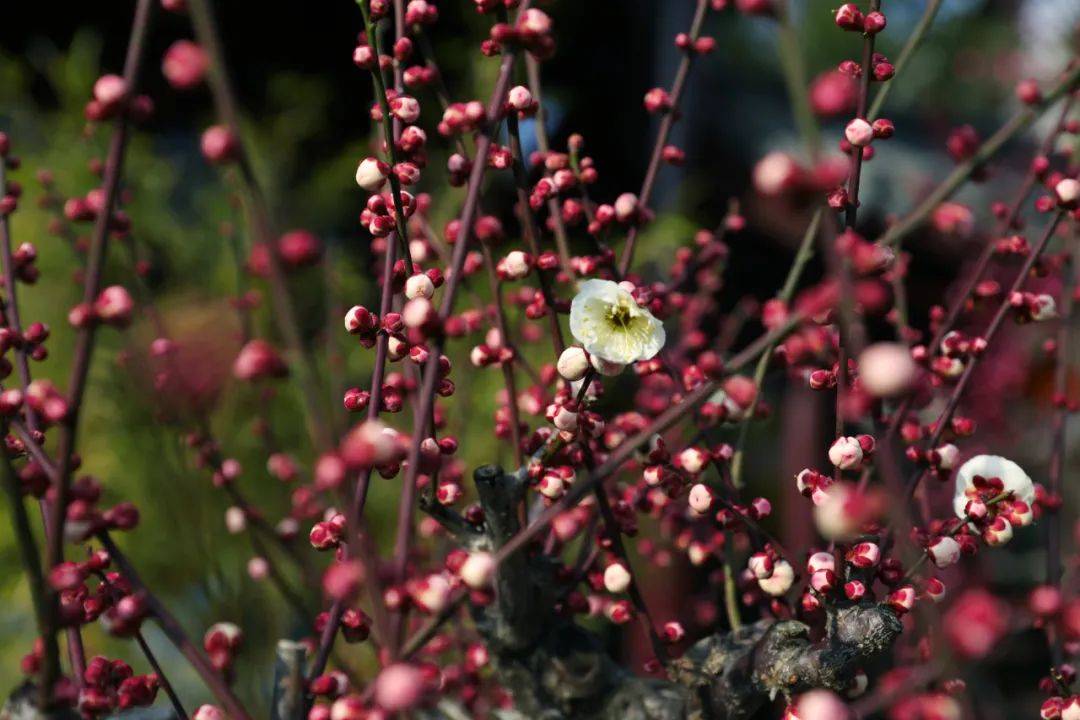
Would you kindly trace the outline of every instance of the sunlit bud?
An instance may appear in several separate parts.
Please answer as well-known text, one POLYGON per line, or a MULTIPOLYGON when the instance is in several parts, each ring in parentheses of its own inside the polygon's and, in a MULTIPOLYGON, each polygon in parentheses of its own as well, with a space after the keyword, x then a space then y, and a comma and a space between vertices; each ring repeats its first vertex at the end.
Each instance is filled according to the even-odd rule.
POLYGON ((556 365, 559 375, 566 380, 571 382, 581 380, 589 370, 590 366, 588 353, 582 348, 577 346, 572 346, 565 349, 561 354, 556 365))
POLYGON ((860 118, 855 118, 849 122, 845 129, 845 137, 852 146, 859 147, 864 147, 869 145, 874 138, 873 126, 864 119, 860 118))
POLYGON ((751 555, 748 561, 748 567, 756 579, 764 579, 769 577, 773 574, 774 568, 774 563, 772 558, 769 554, 762 552, 758 552, 751 555))
POLYGON ((1072 178, 1066 178, 1059 181, 1055 186, 1054 190, 1060 205, 1070 208, 1075 207, 1080 199, 1080 181, 1072 178))
POLYGON ((700 448, 694 447, 689 447, 680 452, 678 457, 679 465, 683 470, 692 475, 700 474, 706 467, 709 459, 708 454, 700 448))
POLYGON ((864 390, 876 397, 894 397, 901 394, 911 387, 917 373, 917 368, 907 347, 898 343, 877 343, 869 347, 860 355, 858 363, 859 380, 864 390))
POLYGON ((851 469, 860 465, 863 459, 863 449, 857 438, 848 436, 837 439, 830 448, 828 453, 830 461, 837 467, 843 470, 851 469))
POLYGON ((694 512, 702 515, 708 513, 711 507, 713 498, 712 493, 708 487, 701 483, 697 483, 691 488, 688 499, 689 505, 694 512))
POLYGON ((834 571, 829 569, 822 569, 811 574, 810 583, 812 588, 820 594, 828 594, 836 585, 836 576, 834 571))
POLYGON ((420 106, 418 101, 410 96, 400 95, 391 100, 389 104, 391 113, 400 120, 407 124, 413 123, 418 119, 420 112, 420 106))
POLYGON ((631 575, 625 566, 619 562, 614 562, 606 567, 603 574, 604 587, 610 592, 616 594, 624 592, 630 586, 631 580, 631 575))
POLYGON ((344 324, 346 331, 352 334, 366 334, 375 330, 378 323, 378 318, 372 313, 364 307, 358 305, 352 307, 345 313, 344 324))
POLYGON ((807 570, 810 574, 823 570, 835 571, 835 558, 831 553, 823 552, 817 552, 810 556, 807 562, 807 570))
POLYGON ((408 278, 406 282, 405 291, 406 298, 410 299, 421 298, 429 299, 433 296, 435 288, 431 279, 425 274, 421 273, 417 273, 408 278))
POLYGON ((508 103, 514 110, 521 111, 527 111, 532 107, 533 101, 532 95, 528 88, 519 85, 510 89, 507 97, 508 103))
POLYGON ((846 583, 845 582, 844 589, 845 596, 852 601, 857 601, 865 595, 866 588, 862 581, 854 580, 846 583))
POLYGON ((856 567, 863 568, 875 567, 880 561, 881 557, 880 547, 876 543, 868 542, 861 542, 853 546, 847 553, 845 557, 846 561, 856 567))
POLYGON ((944 583, 937 578, 930 578, 927 582, 925 588, 926 595, 935 603, 939 602, 944 598, 946 590, 944 583))
POLYGON ((470 554, 460 568, 459 574, 463 582, 471 589, 478 590, 486 588, 490 583, 496 568, 494 557, 489 552, 479 551, 470 554))
POLYGON ((772 596, 777 597, 784 595, 790 588, 793 583, 795 574, 793 569, 790 564, 783 560, 781 560, 775 563, 772 575, 767 578, 758 578, 758 584, 762 591, 772 596))
POLYGON ((676 643, 685 637, 685 630, 680 622, 672 621, 664 624, 662 632, 665 640, 670 643, 676 643))
POLYGON ((244 531, 247 526, 247 517, 245 512, 242 508, 235 506, 231 506, 226 510, 225 517, 225 524, 229 533, 234 534, 238 534, 244 531))
POLYGON ((1013 525, 1004 517, 998 516, 989 524, 983 532, 983 538, 988 545, 993 546, 999 546, 1004 544, 1013 538, 1013 525))
POLYGON ((632 193, 624 193, 618 196, 614 204, 615 214, 616 219, 620 222, 627 222, 635 218, 637 214, 639 202, 637 196, 632 193))
POLYGON ((375 192, 381 189, 385 183, 390 171, 390 166, 374 157, 367 157, 359 163, 356 173, 356 182, 362 188, 370 192, 375 192))
POLYGON ((959 543, 951 537, 947 536, 941 536, 932 540, 928 546, 927 551, 931 559, 937 567, 942 568, 947 567, 955 563, 959 560, 961 549, 959 543))
POLYGON ((377 705, 391 714, 410 710, 418 705, 426 692, 426 681, 423 672, 414 665, 403 663, 396 663, 385 668, 380 672, 374 683, 374 698, 377 705))

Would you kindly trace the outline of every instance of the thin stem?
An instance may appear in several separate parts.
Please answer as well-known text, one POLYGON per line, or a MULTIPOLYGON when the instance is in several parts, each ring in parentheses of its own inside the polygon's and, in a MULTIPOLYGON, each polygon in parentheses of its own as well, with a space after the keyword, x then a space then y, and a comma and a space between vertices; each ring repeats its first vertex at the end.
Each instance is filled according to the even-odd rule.
POLYGON ((1074 87, 1080 79, 1080 63, 1074 60, 1063 76, 1040 101, 1023 108, 985 141, 969 159, 961 163, 920 203, 904 217, 892 225, 876 242, 880 245, 898 246, 905 238, 921 225, 935 208, 950 197, 969 179, 972 174, 999 151, 1004 144, 1033 123, 1036 118, 1059 98, 1074 87))
POLYGON ((808 157, 811 162, 816 162, 820 153, 820 129, 811 105, 804 56, 796 27, 792 21, 790 2, 778 2, 777 7, 779 26, 779 55, 789 98, 791 103, 793 116, 808 157))
MULTIPOLYGON (((54 631, 50 633, 46 615, 49 602, 37 547, 23 500, 19 482, 8 455, 4 453, 0 463, 0 475, 10 506, 13 530, 20 560, 28 583, 38 631, 43 644, 43 662, 42 675, 45 698, 51 702, 52 684, 46 684, 48 678, 58 678, 60 673, 59 651, 54 631)), ((39 706, 49 707, 48 703, 39 706)))
MULTIPOLYGON (((63 560, 64 533, 73 453, 96 335, 97 323, 89 322, 80 329, 77 335, 68 385, 68 412, 61 423, 57 454, 59 469, 55 483, 55 496, 49 508, 49 519, 45 527, 52 529, 47 541, 46 564, 50 570, 63 560)), ((82 303, 89 305, 95 301, 100 290, 114 208, 116 207, 128 139, 129 121, 125 103, 116 117, 105 164, 102 188, 103 200, 95 220, 86 264, 82 303)), ((135 13, 124 66, 124 76, 128 99, 133 98, 141 77, 146 40, 157 3, 152 0, 139 0, 135 13)), ((59 624, 59 595, 51 591, 46 616, 46 633, 54 633, 59 624)), ((76 643, 72 656, 74 669, 82 676, 81 643, 76 643)), ((56 681, 57 677, 45 676, 43 684, 43 694, 56 681)))
MULTIPOLYGON (((1059 223, 1067 213, 1063 210, 1057 210, 1036 245, 1032 248, 1010 288, 1006 292, 1003 299, 981 339, 989 345, 1002 325, 1011 307, 1009 299, 1012 294, 1020 291, 1028 279, 1034 265, 1045 249, 1059 223)), ((934 448, 940 440, 959 404, 962 395, 972 377, 979 360, 984 355, 973 355, 967 362, 965 368, 951 394, 945 408, 936 420, 933 431, 924 446, 927 450, 934 448)), ((927 474, 919 468, 908 483, 906 494, 907 501, 913 496, 921 480, 927 474)))
POLYGON ((190 0, 188 8, 197 38, 210 59, 208 81, 215 110, 220 122, 229 129, 236 141, 242 194, 245 198, 253 232, 266 249, 274 319, 287 347, 296 358, 298 366, 297 378, 305 410, 307 426, 313 442, 319 450, 327 450, 333 446, 333 436, 318 399, 324 396, 318 390, 318 376, 312 359, 303 342, 299 324, 289 291, 265 195, 255 175, 249 151, 240 133, 238 109, 234 91, 230 83, 215 19, 208 0, 190 0))
POLYGON ((867 115, 868 122, 878 118, 880 112, 895 82, 897 76, 901 76, 911 58, 923 42, 942 4, 942 0, 928 0, 926 8, 918 23, 902 49, 894 65, 894 75, 892 79, 882 85, 876 94, 867 115))
POLYGON ((162 669, 151 649, 147 643, 141 631, 136 631, 135 638, 138 645, 160 681, 162 687, 169 699, 177 716, 178 720, 187 720, 188 716, 176 692, 168 678, 162 669))
MULTIPOLYGON (((439 378, 439 360, 445 344, 445 337, 441 334, 434 339, 428 361, 425 365, 419 394, 420 402, 415 414, 412 438, 399 506, 394 562, 395 577, 403 578, 413 538, 413 518, 416 501, 416 482, 419 471, 420 445, 427 436, 426 427, 434 409, 436 385, 439 378)), ((473 165, 468 182, 465 201, 459 220, 460 236, 455 246, 448 280, 444 289, 439 314, 440 321, 444 323, 452 311, 465 260, 473 235, 473 224, 478 208, 482 184, 487 168, 487 162, 477 161, 473 165)), ((487 121, 480 130, 476 145, 475 158, 486 158, 492 141, 493 123, 500 113, 508 91, 516 50, 510 45, 501 62, 499 73, 487 110, 487 121)), ((519 13, 526 11, 531 4, 531 0, 523 0, 519 7, 519 13)), ((400 633, 396 631, 391 639, 391 648, 396 647, 400 633)))
POLYGON ((237 720, 253 720, 251 716, 233 693, 221 675, 198 648, 189 639, 180 624, 176 619, 142 581, 131 562, 115 543, 107 531, 101 531, 96 535, 112 560, 135 590, 142 593, 152 616, 156 618, 160 627, 168 639, 185 657, 230 716, 237 720))
MULTIPOLYGON (((671 109, 666 112, 661 122, 645 177, 638 195, 639 205, 647 209, 662 162, 663 150, 678 115, 679 104, 685 88, 691 66, 695 57, 695 53, 691 45, 684 53, 676 72, 670 95, 671 109)), ((631 268, 639 228, 635 226, 630 228, 618 267, 619 276, 624 278, 631 268)), ((698 39, 710 4, 710 0, 698 0, 695 12, 688 35, 692 43, 698 39)))
MULTIPOLYGON (((731 464, 731 479, 733 487, 740 491, 743 487, 742 474, 744 463, 745 447, 750 426, 750 421, 754 416, 759 405, 762 392, 762 383, 777 344, 774 343, 767 347, 758 360, 753 377, 754 385, 757 391, 746 413, 746 420, 740 424, 739 434, 731 464)), ((804 234, 798 250, 777 298, 786 306, 790 303, 806 265, 813 255, 815 242, 824 210, 819 207, 815 212, 804 234)))

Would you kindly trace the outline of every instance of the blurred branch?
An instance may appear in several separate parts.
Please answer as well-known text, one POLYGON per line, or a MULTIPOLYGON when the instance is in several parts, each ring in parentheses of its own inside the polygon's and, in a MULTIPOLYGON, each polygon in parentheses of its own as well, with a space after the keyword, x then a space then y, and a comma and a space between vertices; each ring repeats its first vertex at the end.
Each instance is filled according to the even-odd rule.
POLYGON ((867 114, 867 120, 871 122, 877 118, 898 76, 900 76, 917 49, 921 46, 942 4, 942 0, 928 0, 926 8, 918 23, 902 49, 894 66, 894 74, 892 79, 882 85, 876 94, 873 102, 867 114))

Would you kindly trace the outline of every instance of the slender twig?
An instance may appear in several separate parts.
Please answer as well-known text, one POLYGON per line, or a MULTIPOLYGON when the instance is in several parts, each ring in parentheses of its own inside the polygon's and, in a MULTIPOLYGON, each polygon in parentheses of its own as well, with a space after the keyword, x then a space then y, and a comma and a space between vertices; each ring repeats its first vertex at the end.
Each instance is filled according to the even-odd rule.
MULTIPOLYGON (((52 685, 45 685, 46 679, 59 677, 60 668, 59 653, 55 633, 48 631, 47 616, 48 597, 37 547, 23 500, 18 479, 7 454, 3 453, 0 462, 0 477, 11 508, 13 534, 30 591, 38 632, 43 644, 43 661, 42 674, 45 699, 51 701, 52 685)), ((47 703, 40 707, 48 707, 47 703)))
POLYGON ((804 56, 796 27, 791 16, 791 3, 783 1, 776 3, 779 26, 779 55, 787 91, 792 107, 792 113, 808 157, 811 162, 816 162, 820 152, 820 129, 811 105, 804 56))
MULTIPOLYGON (((441 334, 433 340, 429 359, 425 365, 419 395, 419 407, 414 416, 413 433, 399 506, 394 561, 395 577, 403 578, 413 538, 413 517, 416 501, 416 483, 420 462, 420 445, 427 435, 425 430, 434 407, 436 384, 439 378, 439 361, 446 339, 441 334)), ((465 260, 473 235, 473 224, 478 208, 482 184, 487 168, 487 162, 477 161, 473 165, 467 186, 465 202, 459 219, 460 235, 455 246, 448 280, 444 289, 439 314, 440 321, 445 322, 452 311, 465 260)), ((479 131, 476 146, 475 158, 486 158, 492 141, 494 119, 499 116, 509 88, 516 49, 510 45, 500 64, 499 72, 487 110, 487 121, 479 131)), ((526 11, 531 4, 531 0, 523 0, 519 7, 519 13, 526 11)), ((400 632, 395 632, 391 644, 396 647, 400 632)))
MULTIPOLYGON (((1070 357, 1072 353, 1073 324, 1075 304, 1074 293, 1080 282, 1080 251, 1077 247, 1076 224, 1074 220, 1070 264, 1062 270, 1067 274, 1061 290, 1060 318, 1055 351, 1054 402, 1056 406, 1052 423, 1052 449, 1047 474, 1047 489, 1052 496, 1060 496, 1065 486, 1063 479, 1066 456, 1066 432, 1067 420, 1070 413, 1068 403, 1070 357)), ((1061 549, 1061 520, 1059 511, 1047 513, 1045 526, 1046 540, 1046 584, 1060 589, 1062 568, 1061 549)), ((1054 665, 1059 665, 1063 660, 1062 641, 1059 633, 1048 623, 1047 635, 1054 665)))
POLYGON ((892 79, 882 85, 876 94, 867 115, 868 122, 877 118, 896 81, 896 77, 901 76, 911 58, 921 45, 925 38, 942 4, 942 0, 928 0, 926 7, 922 16, 903 47, 894 65, 894 74, 892 79))
MULTIPOLYGON (((1067 212, 1058 209, 1044 230, 1043 235, 1029 253, 1010 288, 1005 293, 1003 299, 982 337, 987 344, 991 342, 1001 327, 1011 307, 1010 298, 1012 294, 1020 291, 1026 282, 1036 262, 1047 246, 1055 230, 1067 212)), ((979 360, 984 355, 973 355, 967 361, 965 368, 953 389, 945 407, 934 424, 933 430, 923 447, 928 450, 934 448, 940 440, 959 404, 962 395, 972 377, 979 360)), ((908 501, 913 496, 921 480, 927 473, 921 467, 913 475, 907 484, 906 495, 908 501)))
POLYGON ((876 242, 881 245, 898 245, 925 221, 935 208, 948 199, 969 179, 972 174, 991 158, 1011 139, 1032 124, 1037 117, 1080 81, 1080 63, 1073 60, 1062 77, 1038 102, 1027 106, 1017 113, 980 146, 972 156, 960 164, 920 203, 904 217, 892 225, 876 242))
POLYGON ((216 670, 206 657, 190 640, 178 621, 149 589, 141 579, 131 562, 115 543, 107 531, 102 530, 97 535, 98 539, 125 578, 137 592, 141 592, 146 602, 151 615, 155 618, 166 636, 188 661, 203 681, 229 714, 237 720, 251 720, 251 716, 231 690, 221 674, 216 670))
MULTIPOLYGON (((765 349, 757 363, 753 378, 757 391, 746 413, 746 419, 741 423, 739 433, 731 463, 731 482, 736 489, 743 488, 742 475, 746 443, 751 421, 760 403, 762 392, 762 383, 776 347, 775 343, 765 349)), ((784 284, 777 297, 785 306, 789 305, 807 263, 813 255, 814 246, 824 209, 819 208, 814 214, 805 232, 784 284)))
MULTIPOLYGON (((59 471, 54 485, 55 496, 49 508, 46 562, 48 568, 54 567, 63 560, 64 533, 73 453, 96 335, 97 324, 89 321, 78 331, 68 385, 68 411, 61 424, 57 452, 59 471)), ((100 290, 114 208, 117 203, 128 137, 129 121, 126 101, 117 113, 105 163, 102 188, 103 200, 95 221, 90 243, 84 276, 83 303, 89 305, 94 302, 100 290)), ((132 98, 139 85, 144 60, 146 40, 156 4, 153 0, 139 0, 135 13, 123 72, 128 100, 132 98)), ((50 592, 51 598, 47 606, 46 633, 53 633, 58 626, 59 596, 50 592)), ((72 655, 78 674, 83 670, 81 646, 72 655)), ((44 687, 50 688, 56 677, 45 677, 44 687)))
POLYGON ((141 631, 136 631, 135 636, 136 641, 144 655, 154 671, 176 714, 178 720, 187 720, 188 716, 179 698, 167 676, 164 672, 151 649, 145 639, 141 631))
POLYGON ((311 356, 304 344, 285 276, 285 272, 278 249, 269 207, 254 170, 249 151, 241 135, 237 103, 225 63, 218 30, 209 0, 190 0, 188 8, 197 38, 210 59, 208 81, 215 110, 220 122, 231 132, 236 141, 236 154, 241 180, 241 189, 249 214, 253 233, 266 249, 269 280, 276 324, 288 348, 297 360, 298 369, 297 378, 305 410, 307 426, 313 442, 318 449, 326 450, 333 446, 333 436, 317 398, 324 397, 318 390, 318 376, 311 356))
MULTIPOLYGON (((641 208, 647 208, 649 203, 662 162, 663 151, 671 131, 678 117, 678 108, 696 54, 692 46, 685 51, 677 69, 670 96, 671 107, 662 119, 643 183, 638 194, 638 200, 641 208)), ((639 228, 633 225, 628 232, 618 267, 620 276, 626 276, 631 267, 639 228)), ((692 43, 698 39, 710 4, 709 0, 698 0, 695 12, 688 35, 692 43)))

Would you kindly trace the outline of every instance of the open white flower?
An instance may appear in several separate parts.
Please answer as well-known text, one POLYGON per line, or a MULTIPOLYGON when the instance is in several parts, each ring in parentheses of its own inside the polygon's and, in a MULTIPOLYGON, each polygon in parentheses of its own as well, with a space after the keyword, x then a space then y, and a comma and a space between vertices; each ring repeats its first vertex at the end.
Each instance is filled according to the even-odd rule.
POLYGON ((978 455, 965 462, 956 473, 954 497, 954 510, 958 517, 965 518, 967 503, 972 500, 981 500, 985 502, 1004 492, 1011 492, 1013 499, 1022 501, 1030 506, 1035 500, 1035 490, 1032 480, 1018 464, 1003 457, 991 455, 978 455), (996 478, 1000 481, 1000 485, 992 480, 996 478))
POLYGON ((629 291, 619 284, 606 280, 592 279, 581 283, 579 291, 572 301, 570 316, 570 331, 590 354, 609 362, 624 364, 653 358, 665 344, 666 336, 662 323, 647 309, 639 306, 629 291))

